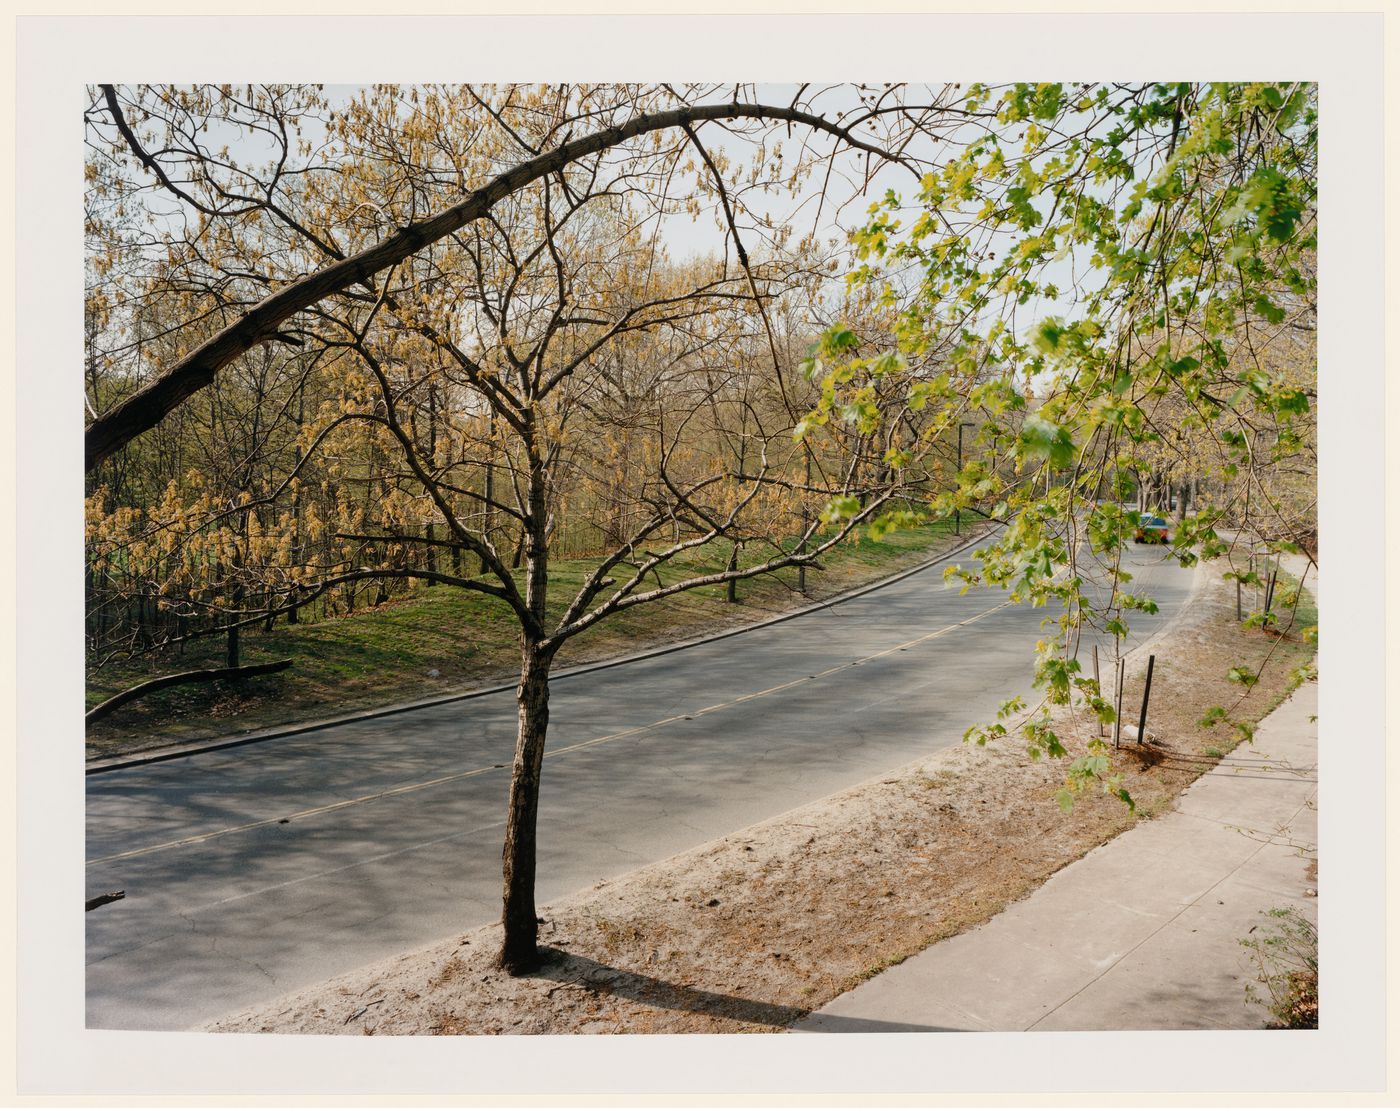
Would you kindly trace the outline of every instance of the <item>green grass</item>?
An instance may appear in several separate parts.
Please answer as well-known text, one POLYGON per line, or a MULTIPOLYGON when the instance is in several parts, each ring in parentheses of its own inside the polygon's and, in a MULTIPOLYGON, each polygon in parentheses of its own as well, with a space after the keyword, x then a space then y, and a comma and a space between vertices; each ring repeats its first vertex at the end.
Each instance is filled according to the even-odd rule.
POLYGON ((1301 584, 1296 577, 1281 571, 1276 586, 1276 596, 1297 593, 1295 606, 1292 610, 1276 601, 1272 612, 1278 618, 1275 630, 1278 636, 1275 650, 1267 664, 1283 666, 1290 674, 1289 682, 1268 702, 1264 715, 1279 706, 1302 682, 1301 669, 1314 661, 1316 654, 1316 640, 1304 636, 1304 628, 1317 628, 1319 617, 1315 595, 1301 584))
MULTIPOLYGON (((518 670, 518 631, 513 612, 494 599, 459 588, 419 586, 408 595, 351 615, 294 625, 279 624, 270 632, 244 630, 241 661, 246 664, 291 657, 294 666, 281 673, 242 681, 175 687, 136 701, 87 729, 89 756, 243 732, 455 692, 513 679, 518 670)), ((707 586, 618 613, 569 641, 560 652, 557 667, 599 660, 749 622, 880 579, 954 544, 948 523, 896 531, 877 542, 867 538, 842 544, 807 574, 808 597, 797 593, 795 568, 738 583, 739 604, 726 604, 724 585, 707 586)), ((167 654, 88 670, 86 698, 88 708, 135 684, 166 673, 224 664, 222 636, 190 643, 183 655, 167 654)), ((559 617, 597 560, 560 560, 551 565, 550 611, 559 617)), ((724 568, 729 547, 721 543, 661 572, 664 583, 724 568)))
MULTIPOLYGON (((1265 668, 1274 673, 1283 673, 1284 679, 1264 682, 1271 692, 1256 687, 1249 699, 1232 710, 1232 716, 1242 722, 1257 723, 1277 708, 1302 684, 1315 661, 1317 649, 1316 639, 1304 633, 1304 629, 1317 626, 1319 617, 1315 595, 1290 574, 1280 572, 1275 596, 1284 597, 1296 592, 1295 607, 1290 608, 1278 599, 1271 610, 1278 620, 1271 628, 1255 628, 1244 632, 1252 643, 1249 655, 1240 659, 1262 675, 1265 668)), ((1220 731, 1220 743, 1202 751, 1209 757, 1222 758, 1235 750, 1244 739, 1239 731, 1220 731)))

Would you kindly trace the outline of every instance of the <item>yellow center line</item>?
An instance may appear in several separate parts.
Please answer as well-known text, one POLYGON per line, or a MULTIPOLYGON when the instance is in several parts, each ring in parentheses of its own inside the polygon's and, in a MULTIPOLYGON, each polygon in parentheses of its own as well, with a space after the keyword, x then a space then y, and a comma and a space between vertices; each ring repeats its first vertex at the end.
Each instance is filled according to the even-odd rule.
MULTIPOLYGON (((844 669, 876 660, 952 633, 1011 605, 1013 601, 1006 601, 976 615, 868 656, 834 666, 813 675, 796 679, 704 708, 688 715, 678 715, 544 752, 546 757, 553 757, 586 749, 660 728, 780 692, 836 673, 844 669)), ((372 801, 406 794, 492 772, 497 766, 489 766, 378 791, 353 798, 295 812, 290 815, 259 820, 89 860, 87 866, 132 858, 179 847, 200 844, 220 837, 332 812, 372 801)))

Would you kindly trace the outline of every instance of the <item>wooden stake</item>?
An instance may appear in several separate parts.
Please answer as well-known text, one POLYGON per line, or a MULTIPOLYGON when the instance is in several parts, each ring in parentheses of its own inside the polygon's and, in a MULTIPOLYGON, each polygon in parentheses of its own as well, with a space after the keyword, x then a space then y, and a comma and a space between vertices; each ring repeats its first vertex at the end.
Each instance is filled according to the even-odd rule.
MULTIPOLYGON (((1096 642, 1093 646, 1092 658, 1094 678, 1099 697, 1102 698, 1104 692, 1101 682, 1100 675, 1099 656, 1096 642)), ((1103 724, 1101 718, 1097 718, 1097 733, 1098 737, 1102 738, 1104 734, 1103 724)))
POLYGON ((1138 731, 1138 743, 1143 744, 1145 737, 1145 729, 1151 685, 1155 660, 1155 655, 1149 655, 1149 661, 1145 681, 1138 731))
POLYGON ((1125 660, 1120 658, 1116 663, 1116 679, 1115 716, 1113 734, 1113 742, 1115 749, 1119 747, 1121 738, 1122 701, 1125 664, 1125 660))

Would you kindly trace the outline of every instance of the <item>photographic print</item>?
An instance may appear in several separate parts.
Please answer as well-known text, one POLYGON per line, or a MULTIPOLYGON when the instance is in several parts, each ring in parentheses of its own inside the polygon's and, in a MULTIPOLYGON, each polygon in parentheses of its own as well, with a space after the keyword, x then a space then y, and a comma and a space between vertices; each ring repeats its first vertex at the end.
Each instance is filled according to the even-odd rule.
MULTIPOLYGON (((20 620, 58 681, 26 804, 84 874, 83 930, 69 904, 43 942, 73 944, 41 1026, 82 1042, 83 1072, 40 1084, 70 1092, 119 1047, 188 1043, 187 1069, 113 1077, 112 1091, 396 1091, 410 1049, 431 1060, 410 1087, 459 1091, 843 1091, 840 1069, 876 1057, 870 1089, 899 1090, 927 1059, 927 1090, 1071 1088, 1032 1076, 1058 1050, 1112 1053, 1091 1085, 1110 1087, 1164 1031, 1210 1060, 1155 1087, 1248 1084, 1255 1064, 1296 1088, 1324 1041, 1357 1023, 1355 959, 1383 920, 1353 908, 1379 895, 1328 820, 1374 820, 1376 807, 1319 789, 1356 771, 1319 760, 1319 732, 1338 725, 1379 743, 1375 637, 1335 514, 1379 535, 1381 517, 1360 486, 1327 478, 1378 449, 1376 286, 1328 265, 1328 240, 1360 244, 1369 169, 1332 188, 1329 79, 1299 47, 1263 72, 1172 52, 1193 23, 1099 21, 1067 64, 1033 64, 1034 26, 1011 19, 870 19, 871 31, 986 29, 969 58, 911 66, 912 38, 881 80, 839 77, 792 42, 768 69, 750 56, 764 28, 829 42, 860 19, 597 20, 550 23, 538 63, 443 66, 444 36, 421 65, 290 66, 291 42, 315 20, 230 22, 229 57, 175 70, 89 67, 64 87, 64 161, 81 175, 81 335, 69 259, 63 359, 19 383, 56 390, 68 449, 52 493, 67 600, 40 619, 41 558, 25 561, 20 620), (676 54, 673 81, 619 60, 692 30, 694 44, 747 35, 741 80, 676 54), (542 1063, 587 1041, 646 1061, 615 1081, 542 1063), (1319 661, 1323 548, 1329 608, 1357 624, 1342 667, 1319 661), (1164 31, 1134 80, 1091 45, 1143 40, 1164 31), (274 64, 234 66, 256 26, 279 31, 274 64), (559 62, 573 28, 610 45, 581 68, 559 62), (289 1086, 262 1075, 268 1049, 302 1057, 289 1086), (1359 316, 1350 369, 1321 352, 1359 316), (1000 1048, 1035 1062, 987 1071, 1000 1048)), ((545 24, 526 19, 324 22, 326 48, 368 29, 467 31, 503 44, 545 24)), ((1094 20, 1043 21, 1057 35, 1094 20)))

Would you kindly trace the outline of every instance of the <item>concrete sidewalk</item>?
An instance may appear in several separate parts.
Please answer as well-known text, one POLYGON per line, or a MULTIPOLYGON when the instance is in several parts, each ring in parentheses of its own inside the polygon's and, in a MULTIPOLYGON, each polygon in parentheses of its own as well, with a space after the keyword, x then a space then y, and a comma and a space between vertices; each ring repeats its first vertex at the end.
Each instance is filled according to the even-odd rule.
POLYGON ((1253 928, 1272 922, 1261 913, 1290 906, 1316 922, 1317 684, 1306 684, 1260 724, 1253 744, 1244 744, 1183 794, 1170 814, 1141 824, 1054 875, 1043 887, 978 928, 935 945, 840 997, 793 1028, 797 1032, 988 1030, 1238 1029, 1263 1027, 1270 1017, 1264 1006, 1246 1003, 1245 986, 1256 976, 1249 952, 1239 944, 1253 928))

